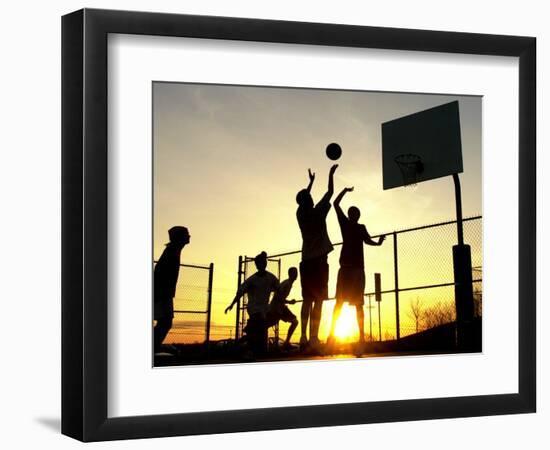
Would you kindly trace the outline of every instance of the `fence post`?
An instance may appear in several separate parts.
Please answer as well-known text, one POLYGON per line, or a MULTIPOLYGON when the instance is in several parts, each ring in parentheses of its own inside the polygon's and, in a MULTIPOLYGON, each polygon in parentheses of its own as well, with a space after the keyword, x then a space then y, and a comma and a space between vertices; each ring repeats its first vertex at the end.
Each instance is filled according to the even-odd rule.
MULTIPOLYGON (((277 322, 274 327, 275 348, 278 348, 279 344, 279 322, 277 322)), ((278 272, 277 277, 280 283, 281 279, 281 258, 278 258, 277 262, 278 264, 278 272)))
POLYGON ((381 319, 381 311, 380 304, 382 299, 381 292, 381 275, 380 273, 376 273, 374 274, 375 286, 375 299, 377 303, 378 307, 378 317, 379 335, 379 339, 380 343, 382 341, 381 334, 381 326, 382 328, 381 319))
POLYGON ((397 239, 397 234, 394 230, 393 235, 394 259, 394 274, 395 296, 396 322, 396 339, 399 340, 400 338, 400 323, 399 300, 399 285, 398 266, 398 262, 397 239))
POLYGON ((371 295, 366 296, 368 297, 369 305, 368 304, 369 313, 370 331, 370 342, 374 341, 373 340, 372 327, 372 308, 373 308, 371 304, 371 295))
MULTIPOLYGON (((236 306, 236 313, 235 334, 235 340, 236 342, 239 338, 239 331, 240 303, 240 299, 239 299, 236 306)), ((239 289, 241 285, 242 263, 242 256, 239 256, 238 265, 238 284, 237 289, 239 289)))
POLYGON ((207 308, 206 333, 206 344, 208 345, 210 342, 211 315, 212 300, 213 278, 214 264, 210 262, 209 267, 208 289, 207 308))

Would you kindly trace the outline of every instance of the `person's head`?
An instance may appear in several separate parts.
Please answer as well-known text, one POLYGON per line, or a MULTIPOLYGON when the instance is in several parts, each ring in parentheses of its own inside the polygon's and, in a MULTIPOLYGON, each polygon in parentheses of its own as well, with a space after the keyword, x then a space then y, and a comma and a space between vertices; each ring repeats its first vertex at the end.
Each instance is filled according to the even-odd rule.
POLYGON ((297 279, 298 275, 298 271, 296 267, 290 267, 288 270, 288 276, 290 280, 294 281, 297 279))
POLYGON ((182 226, 174 226, 168 230, 169 237, 170 243, 179 246, 183 246, 189 243, 191 237, 187 228, 182 226))
POLYGON ((297 202, 299 206, 306 208, 312 208, 313 206, 313 200, 311 196, 311 195, 307 189, 301 189, 296 196, 296 202, 297 202))
POLYGON ((261 253, 255 256, 254 261, 258 272, 265 272, 267 265, 267 253, 263 250, 261 253))
POLYGON ((359 219, 361 214, 359 209, 357 207, 353 206, 351 206, 348 210, 348 217, 351 222, 356 223, 357 223, 359 219))

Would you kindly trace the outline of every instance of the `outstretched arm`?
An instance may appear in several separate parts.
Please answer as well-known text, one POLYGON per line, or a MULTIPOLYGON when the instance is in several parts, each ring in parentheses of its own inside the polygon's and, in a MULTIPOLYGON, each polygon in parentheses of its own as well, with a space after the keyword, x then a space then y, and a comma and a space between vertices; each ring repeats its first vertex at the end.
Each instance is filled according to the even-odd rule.
POLYGON ((315 173, 312 173, 310 168, 309 170, 308 168, 309 183, 307 187, 307 190, 310 194, 312 186, 315 178, 315 173))
POLYGON ((244 294, 246 290, 244 282, 238 289, 234 298, 230 305, 225 309, 225 314, 232 310, 234 306, 240 299, 244 294))
POLYGON ((385 235, 381 235, 378 240, 379 241, 374 241, 371 237, 365 227, 365 234, 364 239, 363 239, 365 244, 373 246, 381 246, 384 241, 386 237, 385 235))
POLYGON ((327 191, 324 195, 320 202, 329 202, 334 192, 334 174, 337 168, 338 168, 338 164, 335 164, 330 168, 328 182, 328 187, 327 191))
POLYGON ((349 188, 345 188, 339 193, 334 202, 334 206, 337 212, 337 213, 342 211, 340 205, 340 203, 346 193, 351 192, 355 189, 352 187, 347 187, 349 188))
POLYGON ((329 198, 331 198, 334 192, 334 174, 337 168, 338 168, 338 164, 334 164, 330 169, 329 173, 328 186, 327 194, 329 194, 329 198))

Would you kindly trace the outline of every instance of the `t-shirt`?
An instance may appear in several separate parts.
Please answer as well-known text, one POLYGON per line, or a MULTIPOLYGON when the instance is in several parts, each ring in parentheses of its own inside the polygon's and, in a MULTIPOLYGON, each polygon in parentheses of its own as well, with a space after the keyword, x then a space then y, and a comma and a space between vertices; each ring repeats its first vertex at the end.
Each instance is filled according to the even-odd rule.
POLYGON ((356 267, 364 267, 363 245, 365 241, 369 236, 366 227, 362 224, 351 222, 340 209, 337 209, 337 215, 342 235, 343 243, 339 261, 341 266, 356 267))
POLYGON ((248 294, 247 311, 249 315, 260 313, 265 316, 268 310, 269 300, 271 292, 276 292, 279 286, 279 280, 271 273, 267 271, 261 273, 257 272, 246 279, 240 287, 238 291, 240 295, 248 294))
POLYGON ((154 298, 155 302, 163 302, 175 297, 180 265, 181 248, 168 243, 154 268, 154 298))
POLYGON ((289 294, 292 287, 292 282, 289 278, 280 283, 279 287, 275 293, 272 300, 270 304, 270 309, 274 311, 279 311, 285 306, 285 302, 289 294))
POLYGON ((303 242, 302 249, 302 261, 312 259, 326 255, 332 251, 333 247, 328 235, 326 223, 326 218, 331 206, 328 197, 323 197, 319 203, 315 207, 311 208, 298 207, 296 214, 302 237, 303 242))

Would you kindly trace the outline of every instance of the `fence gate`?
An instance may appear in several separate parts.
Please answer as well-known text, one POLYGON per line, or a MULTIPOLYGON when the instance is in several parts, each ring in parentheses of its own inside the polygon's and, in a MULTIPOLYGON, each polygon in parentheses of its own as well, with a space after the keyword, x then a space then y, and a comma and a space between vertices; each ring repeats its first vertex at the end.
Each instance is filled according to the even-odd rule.
POLYGON ((208 343, 210 339, 210 330, 214 263, 207 265, 180 264, 180 268, 174 301, 174 314, 173 325, 164 342, 166 343, 179 344, 208 343))

